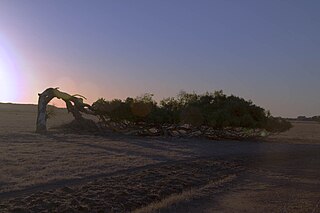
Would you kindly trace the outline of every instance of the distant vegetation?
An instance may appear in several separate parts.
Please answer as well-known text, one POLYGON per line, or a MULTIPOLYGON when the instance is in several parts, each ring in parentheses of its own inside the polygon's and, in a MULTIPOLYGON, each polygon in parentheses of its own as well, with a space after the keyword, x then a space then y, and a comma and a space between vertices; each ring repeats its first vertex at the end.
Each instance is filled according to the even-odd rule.
POLYGON ((269 112, 247 100, 233 95, 227 96, 221 91, 216 91, 212 93, 198 94, 194 93, 180 92, 177 96, 164 99, 158 103, 153 99, 153 95, 148 93, 136 98, 129 97, 125 100, 116 99, 109 101, 102 98, 97 101, 91 106, 101 121, 106 122, 119 122, 142 123, 153 125, 182 124, 189 124, 193 126, 207 126, 219 129, 230 127, 259 128, 264 129, 270 132, 278 132, 285 131, 291 128, 291 123, 284 119, 279 117, 272 117, 269 112))
POLYGON ((295 119, 291 119, 291 120, 306 121, 313 121, 320 122, 320 116, 315 116, 309 117, 303 116, 299 116, 295 119))

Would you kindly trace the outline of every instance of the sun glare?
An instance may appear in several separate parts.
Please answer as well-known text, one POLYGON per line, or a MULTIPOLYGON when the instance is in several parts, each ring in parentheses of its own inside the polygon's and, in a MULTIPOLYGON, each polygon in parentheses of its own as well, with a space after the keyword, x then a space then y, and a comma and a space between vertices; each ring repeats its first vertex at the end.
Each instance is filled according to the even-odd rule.
POLYGON ((15 86, 15 82, 13 78, 15 70, 14 69, 11 65, 8 60, 8 57, 6 53, 3 48, 0 47, 0 102, 11 102, 15 101, 16 97, 16 93, 15 95, 16 90, 15 86))
POLYGON ((7 91, 6 93, 7 83, 7 77, 5 71, 5 65, 3 60, 1 56, 0 57, 0 101, 2 102, 6 101, 7 97, 7 91))

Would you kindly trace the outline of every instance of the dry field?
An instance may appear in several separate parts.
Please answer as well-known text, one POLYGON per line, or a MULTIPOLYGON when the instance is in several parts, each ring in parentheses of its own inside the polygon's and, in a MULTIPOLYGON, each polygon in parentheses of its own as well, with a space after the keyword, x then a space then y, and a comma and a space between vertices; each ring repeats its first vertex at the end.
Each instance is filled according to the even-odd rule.
POLYGON ((200 212, 320 212, 320 124, 307 122, 295 122, 294 127, 288 132, 272 136, 264 142, 258 141, 239 142, 235 141, 211 141, 200 139, 183 139, 131 137, 111 134, 99 135, 64 133, 54 128, 73 119, 64 109, 56 110, 56 116, 49 121, 50 133, 46 135, 35 134, 36 106, 22 105, 0 104, 0 212, 200 212))
POLYGON ((303 144, 320 144, 320 123, 316 122, 308 121, 291 121, 291 122, 294 126, 288 131, 270 136, 267 140, 271 142, 273 141, 276 142, 288 143, 303 144))

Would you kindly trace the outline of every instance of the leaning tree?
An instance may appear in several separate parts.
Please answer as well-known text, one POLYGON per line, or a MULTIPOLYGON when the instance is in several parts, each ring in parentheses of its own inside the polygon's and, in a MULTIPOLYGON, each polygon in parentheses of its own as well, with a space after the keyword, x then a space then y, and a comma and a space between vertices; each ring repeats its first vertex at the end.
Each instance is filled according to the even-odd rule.
POLYGON ((46 133, 47 129, 46 125, 47 117, 46 111, 48 103, 54 98, 62 99, 66 104, 67 109, 74 117, 76 122, 80 123, 86 123, 87 119, 83 118, 82 113, 89 114, 94 114, 90 105, 83 102, 84 97, 80 95, 71 95, 67 93, 59 91, 59 88, 47 88, 43 93, 39 94, 38 105, 38 112, 37 121, 36 132, 39 133, 46 133))

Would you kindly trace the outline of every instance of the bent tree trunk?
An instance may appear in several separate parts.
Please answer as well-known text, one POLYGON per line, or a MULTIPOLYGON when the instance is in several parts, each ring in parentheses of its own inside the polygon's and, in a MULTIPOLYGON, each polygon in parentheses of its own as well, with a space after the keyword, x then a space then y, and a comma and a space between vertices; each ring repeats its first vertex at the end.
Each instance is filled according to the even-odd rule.
POLYGON ((72 113, 76 121, 81 121, 85 120, 82 116, 81 112, 89 114, 94 114, 90 111, 91 107, 91 106, 87 104, 83 103, 83 98, 77 97, 76 96, 78 95, 70 95, 67 93, 62 92, 57 89, 59 88, 47 88, 43 93, 39 94, 38 105, 38 111, 36 128, 36 132, 39 133, 46 133, 47 129, 46 125, 47 117, 46 111, 48 103, 54 98, 62 99, 66 104, 68 111, 72 113))

